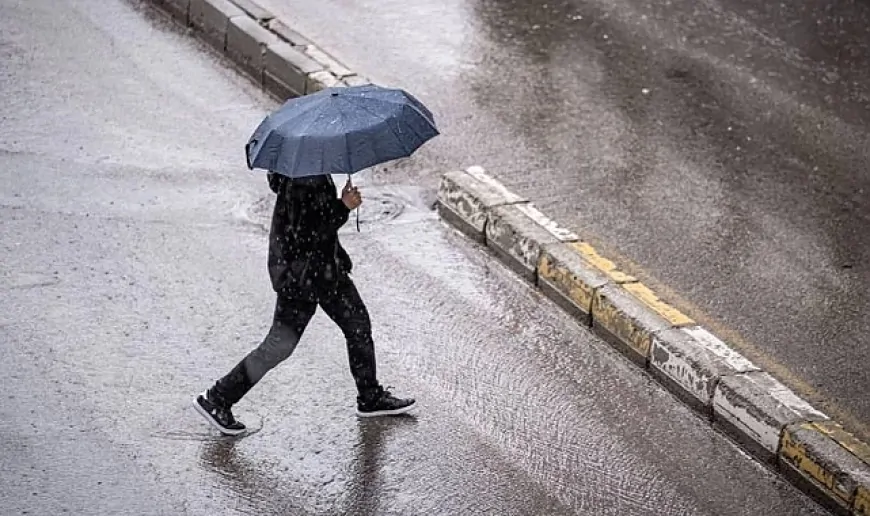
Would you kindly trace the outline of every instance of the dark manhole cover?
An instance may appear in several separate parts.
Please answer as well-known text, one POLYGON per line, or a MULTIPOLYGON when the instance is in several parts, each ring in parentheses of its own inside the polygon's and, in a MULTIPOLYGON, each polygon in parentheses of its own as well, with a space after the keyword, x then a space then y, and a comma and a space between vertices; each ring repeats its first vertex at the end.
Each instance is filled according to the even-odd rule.
MULTIPOLYGON (((380 191, 372 188, 363 191, 364 201, 360 209, 351 213, 346 228, 355 228, 358 216, 360 228, 369 227, 396 219, 404 213, 407 201, 393 192, 380 191)), ((236 213, 236 218, 245 223, 256 226, 267 232, 270 230, 272 212, 274 207, 275 195, 261 197, 246 207, 242 207, 236 213)))
POLYGON ((393 194, 388 192, 373 192, 366 196, 364 191, 364 201, 359 210, 351 213, 351 218, 349 223, 356 225, 356 217, 359 216, 359 221, 361 227, 394 220, 404 212, 405 206, 404 201, 393 194))

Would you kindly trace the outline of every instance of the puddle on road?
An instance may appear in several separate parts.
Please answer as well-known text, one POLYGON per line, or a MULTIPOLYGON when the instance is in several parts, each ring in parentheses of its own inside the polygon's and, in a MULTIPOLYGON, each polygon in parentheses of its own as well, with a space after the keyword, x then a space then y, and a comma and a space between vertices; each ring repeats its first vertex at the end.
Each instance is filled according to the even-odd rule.
POLYGON ((275 196, 266 196, 252 201, 248 199, 240 201, 232 208, 230 215, 233 221, 249 227, 255 228, 267 233, 269 232, 272 211, 274 206, 275 196))
POLYGON ((221 442, 229 440, 236 441, 245 439, 261 432, 264 426, 264 418, 254 412, 246 413, 246 421, 247 431, 237 436, 224 436, 211 426, 197 413, 193 409, 185 410, 180 419, 186 422, 190 429, 184 428, 150 433, 152 438, 175 441, 216 442, 221 442), (196 424, 196 430, 192 429, 196 424))
MULTIPOLYGON (((436 214, 427 203, 428 196, 422 188, 404 185, 363 186, 364 202, 358 211, 352 212, 347 224, 339 231, 343 233, 357 233, 357 217, 359 217, 359 232, 371 231, 389 224, 405 224, 435 218, 436 214)), ((271 194, 252 200, 241 201, 232 209, 231 216, 234 221, 257 229, 265 233, 269 232, 276 195, 271 194)))

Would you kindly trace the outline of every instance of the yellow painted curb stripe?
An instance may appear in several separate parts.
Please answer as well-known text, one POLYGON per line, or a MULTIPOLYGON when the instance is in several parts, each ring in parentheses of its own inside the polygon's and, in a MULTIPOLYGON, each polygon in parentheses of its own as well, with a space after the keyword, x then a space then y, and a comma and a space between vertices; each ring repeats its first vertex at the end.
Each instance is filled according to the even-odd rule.
POLYGON ((694 325, 695 321, 672 306, 660 300, 656 294, 642 283, 629 283, 621 286, 627 291, 640 301, 674 326, 681 326, 694 325))
POLYGON ((859 486, 857 492, 853 511, 855 515, 862 516, 870 516, 870 488, 863 486, 859 486))
POLYGON ((557 262, 555 258, 545 251, 541 253, 538 264, 538 277, 563 288, 562 293, 568 297, 575 304, 587 312, 591 310, 594 292, 594 288, 573 274, 569 268, 557 262))
POLYGON ((622 284, 637 281, 636 278, 621 271, 617 267, 613 262, 601 256, 590 244, 583 242, 574 242, 569 244, 576 251, 589 263, 594 267, 599 270, 616 283, 622 284))
MULTIPOLYGON (((813 460, 807 453, 805 446, 795 441, 788 428, 783 433, 781 451, 781 455, 787 459, 799 469, 835 496, 847 504, 851 503, 851 497, 852 493, 842 490, 838 484, 835 474, 813 460)), ((812 431, 819 431, 811 424, 803 424, 799 427, 812 431)))
POLYGON ((835 441, 842 447, 857 457, 870 467, 870 445, 861 441, 847 431, 839 424, 833 421, 826 421, 813 423, 813 427, 835 441))
POLYGON ((635 323, 631 317, 620 310, 608 300, 601 290, 597 290, 594 295, 592 312, 595 323, 606 329, 621 341, 632 348, 644 357, 648 357, 652 341, 651 333, 635 323))
POLYGON ((674 326, 681 326, 694 325, 695 321, 670 305, 660 300, 656 294, 634 277, 619 270, 614 262, 600 255, 593 246, 585 242, 574 242, 567 245, 579 253, 584 260, 603 273, 615 283, 619 284, 641 302, 666 320, 674 326))

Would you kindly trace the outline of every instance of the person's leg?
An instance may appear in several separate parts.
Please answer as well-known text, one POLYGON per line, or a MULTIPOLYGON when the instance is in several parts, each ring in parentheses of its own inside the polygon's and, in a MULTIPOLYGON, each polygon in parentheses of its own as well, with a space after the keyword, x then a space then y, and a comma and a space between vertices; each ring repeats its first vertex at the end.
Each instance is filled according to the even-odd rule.
POLYGON ((272 325, 268 334, 259 346, 252 351, 203 395, 198 398, 195 405, 201 414, 224 433, 237 434, 244 430, 244 425, 235 421, 230 409, 237 402, 273 368, 286 359, 293 353, 306 327, 316 310, 317 303, 291 299, 278 296, 272 325))
POLYGON ((329 293, 321 296, 320 305, 323 310, 341 329, 346 339, 350 369, 359 393, 358 402, 358 414, 363 415, 388 415, 406 412, 414 403, 414 399, 398 399, 382 388, 377 379, 376 359, 370 317, 368 311, 353 282, 348 276, 343 276, 329 293))
POLYGON ((278 296, 272 326, 261 344, 244 358, 226 375, 216 382, 212 390, 216 397, 228 407, 236 403, 273 368, 291 356, 298 344, 305 329, 316 311, 317 303, 286 298, 278 296))
POLYGON ((335 288, 331 290, 325 295, 321 295, 320 306, 324 311, 339 327, 342 331, 346 340, 351 373, 361 394, 377 388, 376 365, 375 351, 369 314, 352 281, 345 277, 338 281, 335 288))

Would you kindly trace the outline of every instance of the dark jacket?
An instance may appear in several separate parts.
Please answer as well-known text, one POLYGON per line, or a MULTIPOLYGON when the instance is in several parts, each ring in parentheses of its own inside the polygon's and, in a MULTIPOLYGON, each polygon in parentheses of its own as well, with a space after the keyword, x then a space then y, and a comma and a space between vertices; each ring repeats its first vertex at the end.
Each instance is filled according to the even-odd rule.
POLYGON ((287 297, 315 302, 335 284, 339 277, 350 273, 353 264, 339 241, 337 231, 348 220, 350 211, 337 196, 336 188, 330 176, 321 176, 291 179, 275 174, 268 174, 270 187, 277 195, 271 223, 268 268, 274 290, 287 297))

